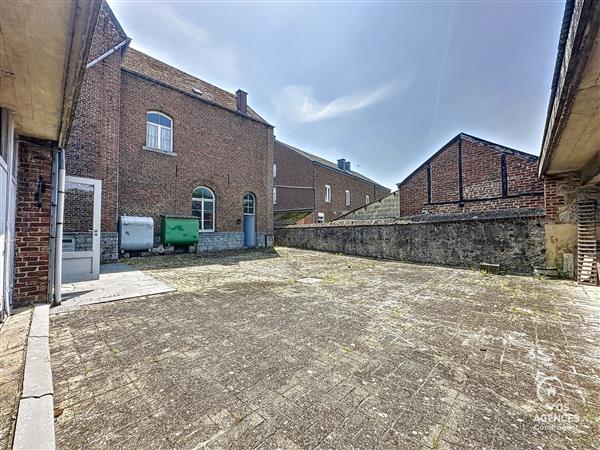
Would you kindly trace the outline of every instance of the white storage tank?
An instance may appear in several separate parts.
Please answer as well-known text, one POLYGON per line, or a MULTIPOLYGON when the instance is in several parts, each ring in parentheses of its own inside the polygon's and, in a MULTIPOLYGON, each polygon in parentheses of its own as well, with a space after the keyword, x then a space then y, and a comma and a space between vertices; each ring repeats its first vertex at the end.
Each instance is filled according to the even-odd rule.
POLYGON ((154 223, 152 217, 121 216, 119 222, 119 233, 120 249, 123 251, 148 251, 153 247, 154 241, 154 223))

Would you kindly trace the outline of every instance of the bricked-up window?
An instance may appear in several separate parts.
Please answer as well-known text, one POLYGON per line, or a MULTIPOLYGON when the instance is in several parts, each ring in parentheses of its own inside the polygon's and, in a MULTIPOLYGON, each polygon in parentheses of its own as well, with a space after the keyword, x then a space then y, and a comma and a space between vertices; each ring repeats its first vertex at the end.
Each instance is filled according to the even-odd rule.
POLYGON ((199 218, 199 232, 215 232, 214 222, 215 200, 214 194, 208 187, 197 187, 192 194, 192 215, 199 218))
POLYGON ((151 148, 159 149, 163 151, 172 152, 172 120, 167 116, 161 113, 151 111, 147 113, 147 136, 146 145, 151 148))
POLYGON ((319 212, 317 218, 317 223, 324 223, 325 221, 325 214, 321 212, 319 212))
POLYGON ((350 206, 351 204, 351 194, 349 190, 345 190, 345 204, 346 206, 350 206))
POLYGON ((329 185, 325 185, 325 202, 330 203, 331 201, 331 186, 329 185))

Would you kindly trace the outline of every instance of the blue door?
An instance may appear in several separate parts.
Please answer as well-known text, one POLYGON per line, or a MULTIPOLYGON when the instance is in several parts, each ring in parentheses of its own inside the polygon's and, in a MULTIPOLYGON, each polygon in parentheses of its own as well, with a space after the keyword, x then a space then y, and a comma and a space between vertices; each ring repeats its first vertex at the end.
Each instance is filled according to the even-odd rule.
POLYGON ((245 193, 243 201, 243 211, 244 239, 244 247, 256 247, 256 237, 255 204, 255 196, 251 193, 245 193))

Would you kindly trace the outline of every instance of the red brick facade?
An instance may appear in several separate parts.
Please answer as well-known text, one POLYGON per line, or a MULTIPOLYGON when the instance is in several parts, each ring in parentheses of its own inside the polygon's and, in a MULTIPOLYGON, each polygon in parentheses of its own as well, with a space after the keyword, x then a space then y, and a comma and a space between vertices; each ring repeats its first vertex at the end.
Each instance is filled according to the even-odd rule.
MULTIPOLYGON (((272 231, 272 184, 273 136, 272 127, 249 108, 247 114, 236 111, 236 96, 204 82, 137 51, 124 47, 86 70, 80 98, 66 155, 67 174, 102 180, 102 232, 116 231, 119 215, 149 216, 154 218, 156 235, 160 232, 160 216, 165 215, 192 215, 192 191, 201 185, 210 188, 215 194, 215 231, 243 232, 243 195, 250 191, 256 196, 256 231, 266 233, 272 231), (146 149, 146 119, 148 111, 160 111, 172 119, 172 152, 168 153, 146 149)), ((127 38, 108 7, 104 4, 96 28, 89 60, 93 60, 127 38)))
POLYGON ((309 215, 294 223, 317 223, 318 213, 323 213, 325 222, 331 221, 345 214, 366 204, 366 195, 371 203, 389 194, 390 190, 370 180, 355 172, 339 169, 335 164, 294 148, 276 140, 275 145, 275 161, 277 168, 274 184, 277 190, 277 202, 274 208, 277 217, 287 217, 286 212, 291 211, 310 211, 309 215), (331 186, 331 202, 325 202, 325 185, 331 186), (346 190, 350 191, 350 205, 346 204, 346 190))
MULTIPOLYGON (((68 145, 66 151, 66 174, 87 178, 102 180, 102 210, 101 225, 102 231, 116 231, 118 216, 118 172, 120 117, 119 113, 120 97, 121 51, 117 51, 85 71, 79 99, 76 109, 68 145)), ((88 61, 94 60, 127 38, 118 25, 109 10, 103 7, 100 12, 96 26, 88 61)))
POLYGON ((526 208, 544 208, 543 183, 536 177, 537 157, 510 149, 465 134, 461 134, 446 145, 399 185, 400 216, 479 211, 499 209, 526 208))
POLYGON ((19 151, 19 168, 17 185, 16 216, 15 228, 16 234, 14 266, 14 285, 13 298, 16 304, 22 304, 47 301, 51 207, 52 159, 52 149, 21 141, 19 151))

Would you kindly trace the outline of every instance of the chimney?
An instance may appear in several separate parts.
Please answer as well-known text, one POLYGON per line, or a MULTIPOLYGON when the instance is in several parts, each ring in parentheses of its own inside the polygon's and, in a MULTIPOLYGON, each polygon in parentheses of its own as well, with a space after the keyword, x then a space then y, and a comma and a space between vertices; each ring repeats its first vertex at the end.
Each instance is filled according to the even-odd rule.
POLYGON ((345 170, 346 160, 344 159, 338 159, 337 161, 337 165, 339 169, 345 170))
POLYGON ((345 164, 345 170, 350 171, 351 169, 351 163, 350 161, 346 161, 345 164))
POLYGON ((244 91, 240 89, 239 88, 236 92, 237 106, 237 110, 242 113, 247 114, 247 92, 244 91))

